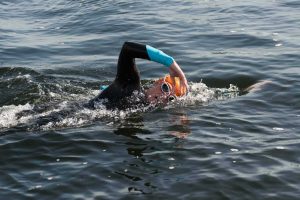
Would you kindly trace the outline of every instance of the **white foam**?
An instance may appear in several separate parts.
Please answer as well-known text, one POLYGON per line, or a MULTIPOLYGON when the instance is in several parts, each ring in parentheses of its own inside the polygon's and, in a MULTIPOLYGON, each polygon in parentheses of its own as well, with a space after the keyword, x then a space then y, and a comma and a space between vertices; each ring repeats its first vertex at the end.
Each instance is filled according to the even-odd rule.
POLYGON ((18 79, 23 79, 23 78, 27 79, 31 79, 33 77, 29 74, 25 74, 21 75, 21 74, 15 77, 18 79))
MULTIPOLYGON (((69 127, 76 127, 91 123, 97 119, 102 119, 100 118, 106 117, 110 118, 113 120, 121 120, 125 118, 129 115, 138 112, 142 112, 142 110, 147 108, 148 107, 134 109, 120 110, 112 110, 106 109, 104 105, 100 106, 99 104, 97 108, 98 109, 93 109, 93 110, 85 108, 79 108, 76 112, 69 116, 57 122, 49 122, 46 124, 41 126, 40 129, 45 130, 54 129, 52 128, 69 127)), ((44 116, 44 113, 39 115, 40 116, 44 116)), ((53 111, 48 111, 51 112, 55 112, 53 111)))
POLYGON ((22 105, 17 105, 19 106, 14 105, 10 105, 1 107, 0 110, 0 128, 7 128, 18 125, 19 124, 28 122, 28 118, 24 117, 20 117, 20 118, 17 117, 17 113, 27 110, 32 110, 33 106, 27 103, 28 104, 22 105))
MULTIPOLYGON (((20 105, 16 106, 17 105, 12 105, 4 106, 0 108, 0 129, 4 128, 8 128, 17 126, 21 124, 27 124, 40 117, 48 116, 52 113, 58 112, 64 109, 68 106, 68 102, 66 101, 62 101, 58 106, 58 108, 52 108, 54 109, 43 111, 45 112, 24 115, 22 116, 18 116, 17 114, 23 111, 32 111, 34 107, 34 106, 28 103, 24 105, 20 105)), ((49 124, 48 126, 52 127, 54 123, 51 125, 49 124)))
POLYGON ((180 98, 179 101, 185 105, 192 105, 198 103, 205 103, 213 99, 215 92, 207 87, 204 83, 191 83, 189 88, 189 92, 187 96, 180 98))
POLYGON ((199 82, 201 83, 190 83, 189 91, 188 95, 180 98, 172 104, 175 104, 176 106, 181 105, 188 106, 186 105, 205 104, 214 100, 226 100, 228 99, 237 97, 239 93, 239 88, 231 84, 229 88, 210 88, 205 85, 206 84, 199 82))

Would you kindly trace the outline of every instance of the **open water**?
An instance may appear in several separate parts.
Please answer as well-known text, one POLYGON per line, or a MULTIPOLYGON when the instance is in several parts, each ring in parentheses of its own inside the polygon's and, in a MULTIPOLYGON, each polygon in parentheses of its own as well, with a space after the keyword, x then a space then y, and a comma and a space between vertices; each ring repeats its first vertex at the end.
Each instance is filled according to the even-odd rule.
MULTIPOLYGON (((1 199, 212 199, 300 199, 300 52, 300 2, 296 0, 254 0, 250 1, 214 0, 153 0, 149 1, 119 0, 0 0, 0 195, 1 199), (99 86, 111 83, 115 77, 118 54, 124 41, 133 41, 148 44, 164 51, 175 58, 186 74, 190 85, 189 95, 163 108, 141 108, 122 111, 102 108, 90 111, 81 105, 99 93, 99 86), (253 86, 251 91, 246 93, 244 89, 253 86)), ((166 68, 148 61, 137 60, 144 85, 169 72, 166 68)))

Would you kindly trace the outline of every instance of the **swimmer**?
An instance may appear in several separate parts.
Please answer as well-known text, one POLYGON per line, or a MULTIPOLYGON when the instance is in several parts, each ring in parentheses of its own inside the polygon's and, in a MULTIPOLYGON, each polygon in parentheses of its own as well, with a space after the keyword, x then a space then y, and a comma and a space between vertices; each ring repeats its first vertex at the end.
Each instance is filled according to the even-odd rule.
POLYGON ((99 103, 105 105, 108 109, 115 108, 123 109, 134 103, 129 99, 134 93, 142 94, 143 98, 143 103, 150 104, 166 104, 170 101, 172 101, 187 94, 188 88, 187 80, 183 72, 180 67, 174 59, 160 50, 150 46, 131 42, 125 42, 119 55, 116 75, 115 80, 96 97, 94 99, 90 100, 87 106, 91 108, 96 108, 99 103), (140 75, 135 63, 135 58, 145 59, 159 63, 169 68, 169 74, 158 80, 147 90, 142 89, 140 81, 140 75))

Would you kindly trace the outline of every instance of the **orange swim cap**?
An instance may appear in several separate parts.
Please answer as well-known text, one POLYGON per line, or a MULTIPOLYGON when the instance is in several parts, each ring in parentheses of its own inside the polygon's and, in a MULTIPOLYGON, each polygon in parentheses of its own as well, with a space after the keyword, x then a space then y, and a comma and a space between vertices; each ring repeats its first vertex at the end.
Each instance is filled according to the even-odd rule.
POLYGON ((174 92, 177 97, 181 97, 185 95, 187 91, 185 87, 181 85, 180 78, 178 77, 171 77, 170 75, 166 75, 164 78, 164 81, 168 82, 172 87, 174 92))

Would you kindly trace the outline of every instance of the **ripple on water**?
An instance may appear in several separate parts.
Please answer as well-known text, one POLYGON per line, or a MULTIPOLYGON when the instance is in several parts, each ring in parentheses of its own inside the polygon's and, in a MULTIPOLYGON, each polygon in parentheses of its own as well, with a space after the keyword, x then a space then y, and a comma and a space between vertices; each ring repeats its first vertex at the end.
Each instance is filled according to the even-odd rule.
MULTIPOLYGON (((25 1, 0 1, 0 137, 0 193, 2 199, 109 199, 286 199, 299 199, 299 101, 300 97, 299 88, 299 0, 274 1, 234 1, 230 0, 216 1, 168 1, 164 0, 142 1, 99 1, 91 0, 71 1, 51 0, 45 1, 37 0, 25 1), (174 102, 163 108, 120 110, 111 111, 101 107, 95 110, 84 109, 82 104, 99 94, 99 85, 107 85, 114 79, 118 54, 123 42, 128 40, 149 44, 161 49, 175 58, 185 72, 191 87, 189 95, 174 102), (272 82, 262 86, 264 79, 272 82)), ((152 62, 137 60, 144 84, 169 71, 152 62)))

